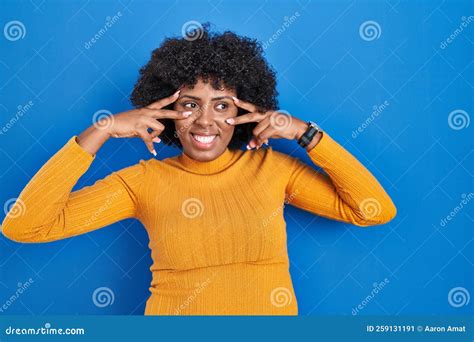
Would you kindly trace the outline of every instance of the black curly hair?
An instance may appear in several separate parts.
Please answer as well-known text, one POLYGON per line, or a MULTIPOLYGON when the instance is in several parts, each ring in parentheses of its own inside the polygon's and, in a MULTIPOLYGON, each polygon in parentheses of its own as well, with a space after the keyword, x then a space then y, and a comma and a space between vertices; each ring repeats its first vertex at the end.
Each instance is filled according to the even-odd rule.
MULTIPOLYGON (((185 85, 192 88, 200 78, 204 82, 210 82, 214 89, 233 89, 239 98, 257 105, 261 110, 277 110, 277 101, 276 78, 275 73, 263 56, 263 49, 260 43, 254 39, 241 36, 229 31, 218 33, 211 31, 208 23, 201 25, 177 38, 166 38, 160 46, 152 52, 151 60, 140 69, 140 76, 131 94, 131 103, 138 108, 146 106, 175 92, 180 86, 185 85)), ((229 145, 229 149, 239 149, 251 139, 253 129, 257 123, 250 123, 235 126, 235 130, 229 145)), ((182 146, 177 136, 173 120, 166 119, 161 121, 165 127, 164 131, 159 135, 163 143, 181 148, 182 146)), ((247 112, 239 108, 238 115, 247 112)), ((173 105, 166 107, 171 109, 173 105)))

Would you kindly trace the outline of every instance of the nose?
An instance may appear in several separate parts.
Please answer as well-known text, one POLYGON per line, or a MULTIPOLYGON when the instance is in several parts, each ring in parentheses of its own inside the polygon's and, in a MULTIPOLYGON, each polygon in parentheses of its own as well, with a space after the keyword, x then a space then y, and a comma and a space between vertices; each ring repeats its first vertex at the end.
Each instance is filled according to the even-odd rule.
POLYGON ((196 118, 194 122, 194 124, 204 127, 212 126, 214 122, 214 114, 212 108, 212 106, 208 105, 203 105, 196 113, 196 118))

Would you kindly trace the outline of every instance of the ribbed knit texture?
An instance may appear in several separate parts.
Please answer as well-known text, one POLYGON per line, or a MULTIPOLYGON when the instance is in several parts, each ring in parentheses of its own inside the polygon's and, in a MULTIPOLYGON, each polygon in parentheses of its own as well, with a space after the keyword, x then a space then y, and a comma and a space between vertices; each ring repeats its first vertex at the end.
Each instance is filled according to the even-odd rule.
POLYGON ((324 169, 324 173, 298 159, 276 151, 270 147, 252 151, 227 150, 216 159, 208 162, 198 162, 184 154, 162 160, 152 158, 115 172, 89 186, 73 192, 73 187, 95 159, 76 142, 76 136, 72 137, 35 175, 20 194, 19 199, 2 224, 3 234, 14 241, 25 242, 46 242, 78 235, 106 226, 123 219, 135 217, 141 221, 148 233, 153 262, 151 269, 153 276, 145 311, 145 315, 297 315, 298 308, 289 271, 286 232, 283 209, 287 203, 318 215, 363 226, 385 223, 395 216, 397 210, 379 182, 348 152, 325 132, 319 144, 308 153, 312 162, 324 169))

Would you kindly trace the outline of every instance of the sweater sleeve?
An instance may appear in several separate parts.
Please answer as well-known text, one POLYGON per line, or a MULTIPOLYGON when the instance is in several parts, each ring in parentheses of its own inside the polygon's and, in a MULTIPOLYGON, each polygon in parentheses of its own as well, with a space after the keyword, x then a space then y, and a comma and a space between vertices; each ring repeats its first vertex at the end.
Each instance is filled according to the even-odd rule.
POLYGON ((2 224, 2 231, 5 236, 14 241, 31 243, 36 242, 46 242, 63 239, 85 233, 111 224, 120 220, 137 216, 138 196, 144 173, 145 164, 143 160, 134 165, 112 173, 90 186, 86 186, 77 191, 71 192, 80 177, 87 171, 95 157, 82 148, 76 140, 74 135, 61 149, 46 162, 25 187, 9 211, 2 224))
POLYGON ((388 223, 396 214, 396 208, 389 196, 373 175, 351 154, 324 132, 320 141, 314 148, 307 152, 312 162, 323 169, 324 173, 319 171, 295 158, 286 191, 289 204, 324 217, 350 223, 359 226, 367 226, 388 223))

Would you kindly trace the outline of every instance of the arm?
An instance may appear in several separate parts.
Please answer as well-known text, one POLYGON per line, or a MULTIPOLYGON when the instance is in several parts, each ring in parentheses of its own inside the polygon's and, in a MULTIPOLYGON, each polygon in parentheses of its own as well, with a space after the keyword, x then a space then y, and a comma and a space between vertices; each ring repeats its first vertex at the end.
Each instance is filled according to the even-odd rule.
POLYGON ((313 163, 321 167, 326 174, 320 172, 296 159, 294 163, 290 178, 286 190, 286 194, 295 194, 289 204, 328 218, 346 222, 359 226, 367 226, 388 223, 396 214, 396 208, 389 196, 371 173, 351 154, 324 132, 319 138, 308 146, 307 152, 313 163))
POLYGON ((130 110, 111 116, 104 117, 77 137, 71 138, 64 147, 49 160, 29 182, 3 221, 2 228, 3 234, 14 241, 25 242, 47 242, 82 234, 105 226, 123 219, 137 216, 138 199, 142 182, 145 172, 146 162, 142 160, 137 164, 113 173, 91 185, 74 192, 70 192, 78 180, 87 170, 95 157, 95 154, 110 137, 119 138, 140 137, 145 143, 150 152, 156 156, 153 143, 160 142, 159 136, 165 127, 158 119, 173 119, 178 120, 187 118, 191 112, 181 112, 162 109, 178 99, 180 90, 172 95, 154 102, 142 108, 130 110))
MULTIPOLYGON (((293 205, 322 216, 351 223, 360 226, 366 226, 386 223, 396 215, 396 208, 388 195, 370 172, 355 158, 326 133, 317 134, 306 148, 308 155, 313 162, 323 168, 326 174, 322 173, 294 158, 286 188, 286 197, 292 199, 287 202, 293 205)), ((234 104, 249 112, 226 120, 229 125, 238 125, 253 122, 259 122, 252 131, 253 136, 246 148, 259 148, 271 138, 299 139, 307 129, 307 124, 303 121, 286 113, 277 111, 264 111, 256 105, 233 97, 234 104)))
MULTIPOLYGON (((84 187, 78 191, 70 192, 78 180, 88 169, 95 157, 78 144, 75 135, 44 165, 29 182, 20 195, 17 201, 5 218, 2 224, 2 231, 4 235, 12 240, 20 242, 48 242, 82 234, 111 224, 120 220, 136 216, 140 186, 143 177, 145 164, 143 160, 137 164, 113 173, 89 186, 84 187)), ((104 142, 96 143, 88 139, 90 146, 94 145, 98 148, 104 142)))

